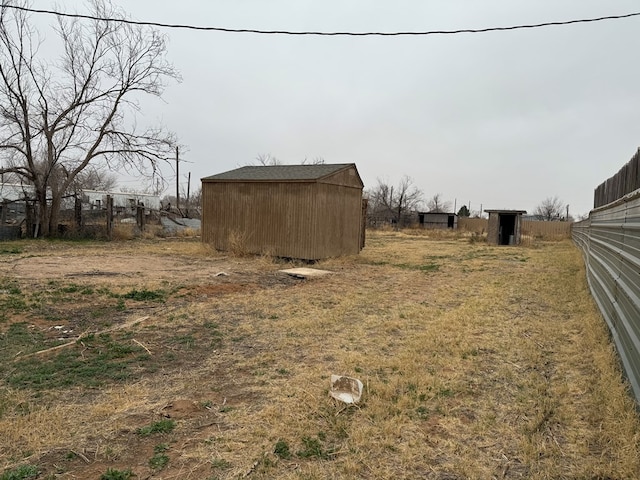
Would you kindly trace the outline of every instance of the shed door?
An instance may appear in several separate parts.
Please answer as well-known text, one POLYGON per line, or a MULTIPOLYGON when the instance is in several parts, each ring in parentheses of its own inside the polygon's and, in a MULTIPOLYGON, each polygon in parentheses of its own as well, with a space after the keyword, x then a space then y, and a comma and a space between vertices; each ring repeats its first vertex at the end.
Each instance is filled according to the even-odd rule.
POLYGON ((511 245, 515 244, 515 236, 516 214, 499 214, 499 245, 511 245))
POLYGON ((455 219, 454 215, 450 215, 448 216, 447 227, 452 229, 455 227, 454 220, 455 219))

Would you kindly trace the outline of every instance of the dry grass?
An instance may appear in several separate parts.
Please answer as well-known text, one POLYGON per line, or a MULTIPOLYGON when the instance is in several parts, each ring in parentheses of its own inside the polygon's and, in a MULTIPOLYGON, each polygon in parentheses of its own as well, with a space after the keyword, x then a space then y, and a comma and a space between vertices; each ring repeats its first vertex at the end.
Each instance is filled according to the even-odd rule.
MULTIPOLYGON (((2 386, 0 392, 0 467, 29 463, 61 478, 96 478, 109 467, 134 470, 139 477, 147 478, 154 443, 168 442, 170 462, 160 475, 164 478, 323 479, 327 478, 540 479, 634 478, 640 469, 640 425, 602 321, 588 295, 580 253, 570 242, 538 243, 536 248, 491 247, 457 234, 437 236, 414 232, 369 232, 367 247, 360 256, 327 260, 316 266, 333 271, 334 275, 306 281, 294 280, 277 273, 284 265, 267 256, 234 259, 229 277, 175 278, 182 285, 161 305, 139 304, 128 315, 149 314, 152 318, 129 333, 150 351, 145 374, 123 382, 110 382, 97 389, 78 387, 40 391, 2 386), (332 373, 358 376, 366 386, 360 405, 346 408, 328 397, 329 378, 332 373), (176 431, 159 439, 141 439, 134 430, 163 417, 179 399, 193 406, 174 414, 176 431), (69 451, 80 452, 88 459, 64 460, 69 451), (253 278, 235 273, 253 271, 253 278)), ((196 241, 131 241, 121 245, 128 255, 170 253, 203 259, 198 268, 220 269, 205 259, 224 259, 196 241)), ((95 247, 60 244, 57 250, 42 249, 38 255, 88 254, 95 247)), ((23 255, 34 255, 38 244, 28 244, 23 255)), ((0 325, 26 319, 23 312, 0 325)), ((122 251, 107 249, 105 257, 122 251)))
POLYGON ((227 240, 228 250, 232 255, 239 257, 244 257, 250 254, 249 250, 247 246, 247 237, 246 233, 241 232, 237 231, 232 231, 229 235, 227 240))

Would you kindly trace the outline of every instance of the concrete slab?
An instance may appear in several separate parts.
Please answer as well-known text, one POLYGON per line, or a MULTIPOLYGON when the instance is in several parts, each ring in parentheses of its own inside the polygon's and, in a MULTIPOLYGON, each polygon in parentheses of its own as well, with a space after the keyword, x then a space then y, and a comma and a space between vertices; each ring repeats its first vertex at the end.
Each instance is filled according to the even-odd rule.
POLYGON ((294 268, 290 269, 281 270, 279 271, 295 277, 304 279, 306 278, 323 276, 332 273, 332 272, 324 270, 309 268, 294 268))

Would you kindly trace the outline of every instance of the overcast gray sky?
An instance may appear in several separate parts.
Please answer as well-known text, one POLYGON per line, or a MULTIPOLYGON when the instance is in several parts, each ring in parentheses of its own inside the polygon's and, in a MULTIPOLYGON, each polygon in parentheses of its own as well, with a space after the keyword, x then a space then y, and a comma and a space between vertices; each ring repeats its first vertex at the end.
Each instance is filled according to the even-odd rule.
MULTIPOLYGON (((259 154, 271 154, 286 164, 321 157, 328 163, 355 163, 367 188, 375 185, 378 178, 396 184, 404 174, 411 176, 427 198, 437 193, 458 206, 471 202, 471 209, 503 208, 531 210, 546 197, 558 195, 574 215, 588 213, 592 206, 594 188, 628 162, 640 144, 640 61, 640 17, 628 19, 518 31, 414 37, 303 37, 164 30, 169 39, 168 57, 182 74, 183 82, 168 86, 163 102, 145 103, 139 123, 165 123, 188 149, 181 170, 181 183, 191 171, 193 189, 201 178, 253 162, 259 154)), ((416 31, 505 26, 640 12, 638 0, 348 0, 248 0, 210 1, 113 0, 137 20, 236 28, 337 31, 416 31)), ((82 10, 81 0, 66 0, 57 8, 82 10)))

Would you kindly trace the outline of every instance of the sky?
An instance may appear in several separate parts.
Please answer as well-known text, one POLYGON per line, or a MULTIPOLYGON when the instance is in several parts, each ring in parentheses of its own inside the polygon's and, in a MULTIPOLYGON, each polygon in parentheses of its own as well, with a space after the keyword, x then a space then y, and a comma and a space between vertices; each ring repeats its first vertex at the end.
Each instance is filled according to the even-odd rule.
MULTIPOLYGON (((437 193, 457 207, 470 204, 471 209, 522 209, 530 212, 546 198, 558 196, 573 216, 585 215, 592 209, 594 188, 618 171, 640 147, 640 61, 640 17, 592 23, 490 33, 396 37, 342 37, 284 36, 163 29, 168 39, 168 57, 183 78, 168 85, 162 100, 142 100, 138 125, 162 124, 175 133, 183 146, 179 182, 184 190, 191 171, 191 189, 199 187, 199 179, 255 162, 257 156, 269 154, 288 164, 321 158, 327 163, 355 163, 366 188, 373 188, 379 180, 395 185, 406 174, 423 193, 425 201, 437 193)), ((150 0, 112 0, 135 20, 217 27, 301 31, 419 31, 506 26, 624 14, 640 11, 637 0, 394 0, 226 0, 184 0, 177 2, 150 0)), ((85 12, 82 1, 70 0, 55 3, 60 10, 85 12)), ((164 168, 171 188, 175 189, 175 171, 164 168)), ((53 2, 35 1, 33 7, 54 7, 53 2)), ((123 186, 135 186, 137 178, 122 179, 123 186)))

